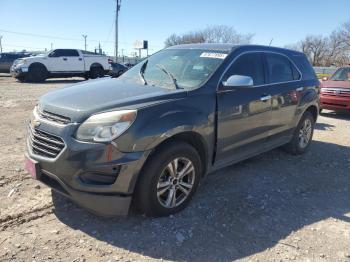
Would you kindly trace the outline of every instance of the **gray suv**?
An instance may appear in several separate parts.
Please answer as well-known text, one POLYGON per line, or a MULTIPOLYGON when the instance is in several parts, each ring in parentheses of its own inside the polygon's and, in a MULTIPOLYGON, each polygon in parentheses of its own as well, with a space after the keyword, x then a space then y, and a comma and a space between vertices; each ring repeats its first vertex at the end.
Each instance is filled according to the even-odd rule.
POLYGON ((143 213, 150 216, 162 216, 175 213, 186 207, 198 187, 200 180, 213 171, 280 146, 294 154, 302 154, 309 148, 319 109, 319 82, 305 55, 295 51, 264 46, 219 44, 195 44, 176 46, 160 51, 127 71, 119 79, 105 78, 83 82, 52 91, 42 96, 34 111, 28 129, 26 168, 35 178, 89 210, 103 216, 126 215, 132 203, 143 213))

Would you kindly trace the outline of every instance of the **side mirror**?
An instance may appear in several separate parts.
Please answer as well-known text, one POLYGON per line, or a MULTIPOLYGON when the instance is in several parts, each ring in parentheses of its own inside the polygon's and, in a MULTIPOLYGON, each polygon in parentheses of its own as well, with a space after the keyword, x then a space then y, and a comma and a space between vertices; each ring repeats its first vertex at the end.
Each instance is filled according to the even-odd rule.
POLYGON ((247 88, 252 88, 254 87, 254 83, 253 79, 249 76, 237 75, 231 75, 227 80, 222 83, 224 87, 228 87, 247 88))
POLYGON ((327 81, 328 79, 328 77, 324 77, 323 76, 322 81, 327 81))

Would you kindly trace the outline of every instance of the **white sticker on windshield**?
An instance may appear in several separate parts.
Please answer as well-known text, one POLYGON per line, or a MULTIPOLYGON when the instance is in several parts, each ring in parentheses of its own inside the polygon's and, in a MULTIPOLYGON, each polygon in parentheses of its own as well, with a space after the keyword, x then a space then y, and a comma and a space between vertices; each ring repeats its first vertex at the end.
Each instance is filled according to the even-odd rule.
POLYGON ((213 53, 205 52, 201 54, 200 57, 206 58, 210 58, 225 59, 227 56, 227 54, 221 53, 213 53))

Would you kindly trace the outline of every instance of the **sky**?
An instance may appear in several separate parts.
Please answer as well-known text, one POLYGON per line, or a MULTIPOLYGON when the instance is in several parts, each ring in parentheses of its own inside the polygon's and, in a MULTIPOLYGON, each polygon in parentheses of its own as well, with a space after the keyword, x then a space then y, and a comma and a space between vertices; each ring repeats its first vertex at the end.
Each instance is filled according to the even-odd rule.
MULTIPOLYGON (((134 51, 133 44, 136 40, 149 40, 149 53, 155 52, 163 48, 165 39, 173 33, 180 34, 204 28, 209 25, 226 25, 234 27, 238 33, 250 33, 255 34, 251 43, 268 45, 273 38, 272 45, 283 47, 297 42, 309 34, 320 35, 327 35, 342 24, 350 20, 350 0, 217 0, 213 1, 205 0, 122 0, 119 22, 119 52, 129 56, 134 51)), ((100 42, 103 50, 110 55, 114 55, 114 36, 115 0, 0 0, 0 34, 2 38, 3 51, 24 50, 41 50, 55 48, 71 48, 84 49, 84 40, 81 34, 86 34, 88 50, 93 50, 100 42)))

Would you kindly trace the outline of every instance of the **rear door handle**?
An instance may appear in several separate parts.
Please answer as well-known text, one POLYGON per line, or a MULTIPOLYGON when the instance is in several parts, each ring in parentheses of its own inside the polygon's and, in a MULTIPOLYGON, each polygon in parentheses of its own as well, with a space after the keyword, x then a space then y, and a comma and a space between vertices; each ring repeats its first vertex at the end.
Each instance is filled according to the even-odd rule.
POLYGON ((67 61, 67 58, 63 58, 64 61, 67 61))
POLYGON ((79 58, 79 61, 82 61, 82 58, 79 58))
POLYGON ((265 95, 261 97, 260 100, 264 102, 265 102, 271 99, 273 97, 270 95, 265 95))
POLYGON ((300 87, 295 90, 299 92, 300 92, 304 90, 304 88, 302 87, 300 87))

